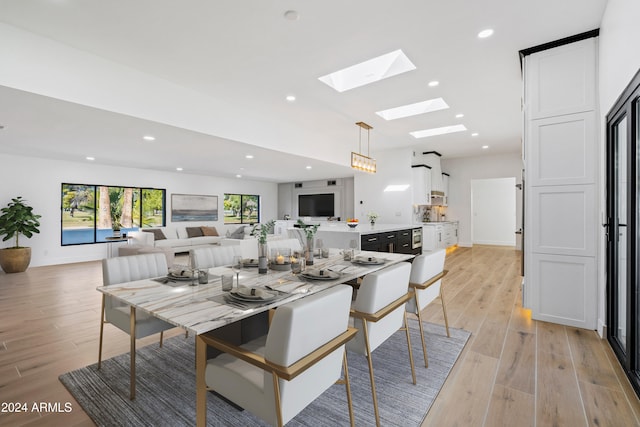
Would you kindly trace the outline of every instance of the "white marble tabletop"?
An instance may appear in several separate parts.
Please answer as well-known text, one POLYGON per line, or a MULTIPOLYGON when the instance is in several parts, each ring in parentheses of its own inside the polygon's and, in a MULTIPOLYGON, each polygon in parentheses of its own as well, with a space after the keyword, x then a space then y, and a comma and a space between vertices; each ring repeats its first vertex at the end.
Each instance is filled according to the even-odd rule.
POLYGON ((379 265, 357 265, 349 261, 345 261, 335 249, 329 258, 314 258, 314 266, 307 266, 307 269, 322 269, 340 272, 340 277, 333 280, 308 280, 299 275, 294 275, 289 271, 269 270, 269 274, 259 274, 256 267, 246 267, 240 272, 239 281, 241 286, 279 289, 282 297, 268 302, 246 303, 227 302, 222 291, 220 278, 222 274, 234 274, 234 291, 235 289, 235 275, 230 267, 218 267, 209 269, 209 284, 192 285, 190 281, 167 281, 162 278, 142 280, 107 286, 98 287, 97 290, 156 317, 196 334, 201 334, 314 293, 321 291, 337 284, 343 283, 393 264, 412 259, 413 255, 361 251, 358 256, 382 258, 386 263, 379 265))

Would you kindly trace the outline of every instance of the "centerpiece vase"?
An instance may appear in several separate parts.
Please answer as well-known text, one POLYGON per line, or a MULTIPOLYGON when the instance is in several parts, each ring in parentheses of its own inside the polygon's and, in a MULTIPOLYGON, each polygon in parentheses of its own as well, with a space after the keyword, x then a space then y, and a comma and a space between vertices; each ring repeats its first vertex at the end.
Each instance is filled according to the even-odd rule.
POLYGON ((305 261, 306 265, 313 265, 314 255, 314 240, 312 236, 311 238, 307 238, 307 244, 305 250, 305 261))
POLYGON ((375 226, 375 220, 371 220, 370 223, 370 224, 372 227, 375 226))
POLYGON ((266 274, 268 271, 267 247, 266 243, 259 243, 258 246, 258 273, 261 274, 266 274))

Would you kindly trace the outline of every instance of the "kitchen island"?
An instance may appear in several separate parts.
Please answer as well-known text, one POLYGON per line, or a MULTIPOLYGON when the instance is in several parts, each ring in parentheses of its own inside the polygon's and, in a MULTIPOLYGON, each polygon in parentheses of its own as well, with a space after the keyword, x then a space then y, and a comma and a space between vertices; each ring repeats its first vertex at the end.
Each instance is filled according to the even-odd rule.
POLYGON ((421 241, 421 227, 408 224, 376 224, 372 226, 368 223, 361 223, 355 228, 348 227, 346 223, 329 223, 320 225, 317 231, 316 238, 321 240, 324 247, 345 248, 354 248, 360 250, 368 250, 382 252, 391 252, 411 254, 421 254, 421 241))

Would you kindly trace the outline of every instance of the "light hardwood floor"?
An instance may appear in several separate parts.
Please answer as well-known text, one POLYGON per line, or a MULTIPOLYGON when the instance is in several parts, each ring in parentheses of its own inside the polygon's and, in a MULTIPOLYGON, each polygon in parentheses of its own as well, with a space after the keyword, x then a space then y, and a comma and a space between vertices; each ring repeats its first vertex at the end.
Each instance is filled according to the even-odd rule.
MULTIPOLYGON (((521 307, 519 266, 520 253, 510 248, 478 246, 472 248, 459 248, 447 256, 446 268, 451 270, 444 282, 450 325, 472 331, 472 336, 422 426, 640 426, 640 404, 617 363, 606 341, 599 339, 595 332, 532 321, 528 312, 521 307)), ((92 422, 58 380, 59 374, 97 362, 100 295, 94 288, 101 285, 101 274, 99 261, 57 266, 30 268, 27 272, 10 275, 0 274, 0 403, 27 402, 28 413, 0 413, 0 426, 92 426, 92 422), (31 410, 33 403, 70 403, 72 410, 66 413, 39 413, 31 410)), ((128 351, 128 336, 108 325, 105 329, 105 358, 128 351)), ((425 309, 426 320, 442 323, 441 308, 437 300, 425 309)), ((157 345, 157 336, 140 340, 139 345, 157 345)), ((183 333, 176 329, 167 336, 183 333)))

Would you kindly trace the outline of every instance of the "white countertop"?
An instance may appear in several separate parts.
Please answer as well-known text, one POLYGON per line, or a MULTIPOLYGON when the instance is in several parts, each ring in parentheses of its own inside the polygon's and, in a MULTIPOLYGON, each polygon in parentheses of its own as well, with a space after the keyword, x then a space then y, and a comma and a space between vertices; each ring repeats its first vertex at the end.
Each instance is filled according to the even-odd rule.
POLYGON ((388 224, 376 223, 374 227, 367 223, 360 222, 357 227, 353 228, 348 227, 345 223, 323 224, 318 229, 318 233, 322 232, 333 233, 351 233, 363 235, 410 229, 417 228, 422 225, 402 224, 388 224))
POLYGON ((446 224, 452 224, 460 222, 458 221, 433 221, 429 222, 425 222, 419 223, 419 225, 424 226, 434 226, 446 224))

